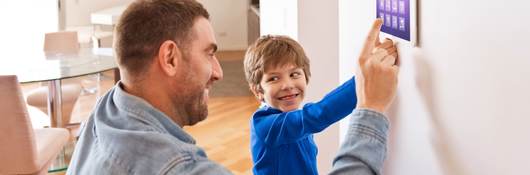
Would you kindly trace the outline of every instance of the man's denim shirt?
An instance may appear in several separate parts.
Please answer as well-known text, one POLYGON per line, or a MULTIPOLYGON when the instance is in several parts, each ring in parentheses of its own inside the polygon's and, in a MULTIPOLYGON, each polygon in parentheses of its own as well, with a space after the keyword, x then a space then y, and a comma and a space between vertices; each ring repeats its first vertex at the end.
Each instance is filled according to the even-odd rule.
MULTIPOLYGON (((189 174, 213 174, 217 175, 230 174, 224 167, 208 159, 204 151, 196 145, 194 139, 164 114, 142 99, 127 93, 122 88, 120 82, 98 101, 81 134, 66 174, 75 175, 122 175, 189 174)), ((386 142, 388 126, 388 122, 383 114, 364 109, 354 110, 351 119, 351 123, 346 138, 333 163, 333 169, 331 174, 380 174, 386 153, 386 142)))
POLYGON ((214 162, 207 159, 205 152, 195 144, 195 140, 163 113, 155 108, 145 101, 124 91, 119 83, 100 99, 82 132, 70 165, 67 174, 88 175, 103 175, 110 174, 115 175, 136 174, 140 175, 171 174, 230 174, 227 170, 214 162))

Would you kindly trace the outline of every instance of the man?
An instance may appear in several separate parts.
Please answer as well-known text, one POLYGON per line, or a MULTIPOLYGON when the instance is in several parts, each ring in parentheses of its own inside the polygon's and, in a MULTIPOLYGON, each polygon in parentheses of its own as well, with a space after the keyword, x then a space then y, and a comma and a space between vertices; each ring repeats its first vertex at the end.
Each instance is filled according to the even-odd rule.
MULTIPOLYGON (((195 145, 195 140, 181 128, 187 125, 193 125, 207 117, 208 92, 214 82, 222 79, 223 75, 221 68, 214 54, 217 48, 212 28, 208 20, 209 14, 200 4, 193 0, 140 0, 131 4, 122 15, 116 28, 115 50, 122 80, 99 100, 81 135, 70 164, 67 174, 231 174, 225 168, 208 159, 203 150, 195 145)), ((386 150, 385 142, 388 122, 382 113, 390 103, 395 93, 397 68, 394 64, 396 56, 391 49, 380 48, 377 33, 382 21, 376 21, 360 59, 363 77, 357 88, 360 99, 358 101, 360 110, 354 112, 353 124, 347 139, 334 163, 334 174, 359 172, 368 174, 380 173, 386 150)))

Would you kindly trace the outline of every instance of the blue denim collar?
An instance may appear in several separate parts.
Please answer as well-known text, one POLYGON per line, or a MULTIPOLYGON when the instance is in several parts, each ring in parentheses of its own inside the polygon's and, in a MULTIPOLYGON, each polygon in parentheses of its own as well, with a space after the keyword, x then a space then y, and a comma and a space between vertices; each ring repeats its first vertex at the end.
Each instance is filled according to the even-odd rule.
POLYGON ((173 121, 165 114, 153 106, 143 99, 134 95, 130 94, 123 89, 123 85, 120 80, 113 89, 114 90, 113 99, 117 107, 121 109, 131 113, 136 114, 135 116, 146 116, 140 119, 151 124, 151 125, 157 127, 160 131, 165 131, 182 141, 187 142, 185 143, 195 144, 195 140, 178 125, 173 121))

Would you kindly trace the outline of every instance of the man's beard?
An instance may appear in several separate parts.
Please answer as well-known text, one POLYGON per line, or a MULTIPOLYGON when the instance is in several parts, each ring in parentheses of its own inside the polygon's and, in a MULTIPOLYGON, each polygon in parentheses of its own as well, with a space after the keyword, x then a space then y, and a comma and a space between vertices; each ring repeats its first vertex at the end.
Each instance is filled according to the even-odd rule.
POLYGON ((204 88, 200 88, 201 90, 202 91, 197 91, 197 89, 194 89, 196 92, 185 97, 188 98, 181 102, 183 103, 185 114, 188 121, 187 125, 193 125, 203 120, 207 117, 208 113, 208 108, 206 103, 204 100, 204 88))
POLYGON ((203 120, 207 117, 208 113, 208 108, 206 100, 207 96, 206 83, 197 81, 201 79, 196 75, 197 72, 190 66, 191 56, 187 53, 183 51, 183 59, 185 63, 181 65, 180 69, 181 69, 182 74, 181 78, 178 79, 176 83, 180 84, 180 88, 175 94, 174 102, 175 106, 174 107, 177 113, 177 116, 181 117, 181 120, 185 123, 182 125, 194 125, 199 122, 203 120))
POLYGON ((205 91, 206 87, 202 84, 196 80, 197 76, 194 76, 193 71, 188 69, 185 73, 184 78, 179 81, 181 87, 185 87, 174 93, 176 96, 174 104, 175 104, 174 108, 176 109, 177 115, 181 118, 185 125, 193 125, 203 120, 207 117, 208 113, 208 107, 205 100, 205 91))

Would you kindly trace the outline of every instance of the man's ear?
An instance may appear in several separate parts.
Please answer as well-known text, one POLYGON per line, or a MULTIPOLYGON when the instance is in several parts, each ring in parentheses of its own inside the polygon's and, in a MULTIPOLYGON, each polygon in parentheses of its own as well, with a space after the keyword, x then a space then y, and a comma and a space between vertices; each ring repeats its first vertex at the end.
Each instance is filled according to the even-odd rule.
POLYGON ((156 57, 157 62, 164 73, 169 76, 173 76, 177 73, 178 65, 182 59, 182 54, 178 46, 175 42, 170 40, 165 40, 161 45, 159 49, 158 55, 156 57))
POLYGON ((263 101, 264 100, 262 91, 259 89, 259 85, 253 84, 249 84, 250 89, 251 91, 259 101, 263 101))

